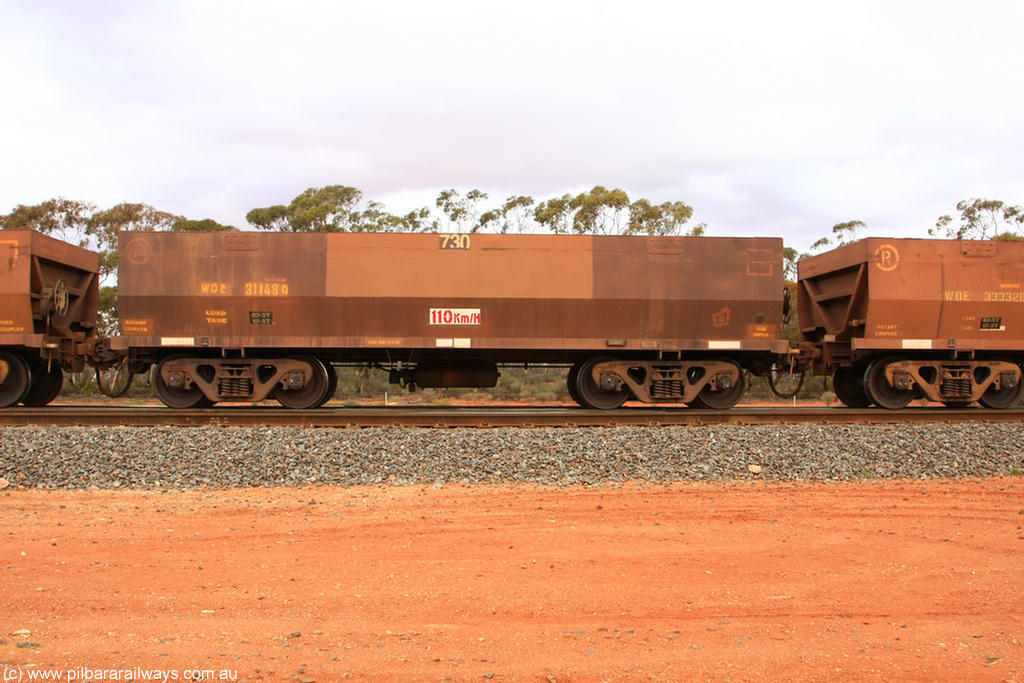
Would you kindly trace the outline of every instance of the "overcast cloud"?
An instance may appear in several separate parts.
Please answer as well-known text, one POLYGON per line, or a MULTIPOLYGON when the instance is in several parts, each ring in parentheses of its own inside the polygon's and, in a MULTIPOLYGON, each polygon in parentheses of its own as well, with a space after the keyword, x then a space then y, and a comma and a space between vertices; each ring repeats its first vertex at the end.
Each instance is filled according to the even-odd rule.
POLYGON ((480 188, 499 200, 517 193, 541 199, 602 184, 657 201, 684 200, 714 235, 779 235, 801 249, 843 220, 863 219, 872 234, 921 236, 962 198, 985 197, 1024 204, 1022 93, 1024 4, 1017 2, 508 2, 48 2, 0 2, 0 212, 60 195, 104 205, 140 201, 164 210, 245 227, 244 214, 253 207, 286 202, 309 186, 352 185, 397 212, 428 204, 445 187, 480 188))

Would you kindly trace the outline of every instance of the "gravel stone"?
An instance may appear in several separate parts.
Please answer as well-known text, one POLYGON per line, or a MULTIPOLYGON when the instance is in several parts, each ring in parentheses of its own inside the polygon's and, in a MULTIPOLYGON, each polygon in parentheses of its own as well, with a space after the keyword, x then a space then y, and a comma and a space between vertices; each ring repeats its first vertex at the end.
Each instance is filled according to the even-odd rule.
POLYGON ((638 480, 655 482, 751 480, 804 481, 1005 476, 1024 467, 1024 448, 1018 424, 928 424, 924 425, 807 425, 549 429, 445 429, 381 428, 346 430, 305 428, 149 427, 110 428, 33 426, 0 428, 0 476, 14 488, 109 489, 217 488, 318 485, 428 485, 525 482, 546 485, 611 485, 638 480))

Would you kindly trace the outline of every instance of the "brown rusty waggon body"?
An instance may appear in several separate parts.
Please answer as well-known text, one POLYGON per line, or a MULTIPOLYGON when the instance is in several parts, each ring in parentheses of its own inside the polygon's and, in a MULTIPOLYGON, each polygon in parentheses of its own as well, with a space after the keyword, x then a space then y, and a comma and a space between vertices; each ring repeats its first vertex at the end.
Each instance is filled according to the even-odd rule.
POLYGON ((335 393, 335 364, 367 365, 388 371, 391 381, 407 387, 495 386, 502 364, 550 364, 568 367, 568 391, 580 405, 611 409, 630 399, 730 408, 744 391, 746 371, 764 375, 779 366, 832 375, 837 396, 847 405, 902 408, 917 396, 957 407, 975 401, 996 409, 1016 404, 1024 390, 1024 243, 871 238, 802 260, 799 265, 800 347, 794 350, 779 336, 788 301, 783 297, 781 239, 744 238, 306 233, 121 233, 119 292, 121 335, 105 341, 96 336, 99 255, 30 231, 0 231, 0 405, 44 405, 59 393, 65 371, 79 371, 87 361, 103 368, 125 358, 132 373, 156 366, 155 391, 168 406, 181 407, 273 397, 289 408, 316 407, 335 393))
POLYGON ((315 407, 333 395, 331 364, 370 364, 390 372, 391 381, 410 387, 495 386, 500 364, 563 364, 569 367, 569 392, 583 405, 609 409, 632 397, 647 402, 671 401, 725 408, 734 404, 744 388, 743 368, 761 374, 789 348, 779 335, 783 313, 781 239, 757 238, 306 233, 124 233, 120 235, 119 294, 121 336, 111 340, 112 351, 129 354, 135 371, 156 363, 156 391, 167 405, 183 407, 219 401, 256 401, 272 395, 289 407, 315 407))
POLYGON ((96 338, 99 257, 96 253, 29 230, 2 230, 0 234, 0 408, 20 403, 32 406, 45 405, 59 393, 63 383, 63 370, 73 372, 82 370, 96 338))
POLYGON ((901 408, 917 396, 959 407, 975 400, 990 408, 1007 408, 1020 398, 1022 389, 1021 363, 1024 359, 1024 242, 869 238, 799 261, 799 316, 803 345, 814 350, 813 374, 833 374, 836 395, 847 405, 861 407, 872 403, 888 408, 901 408))

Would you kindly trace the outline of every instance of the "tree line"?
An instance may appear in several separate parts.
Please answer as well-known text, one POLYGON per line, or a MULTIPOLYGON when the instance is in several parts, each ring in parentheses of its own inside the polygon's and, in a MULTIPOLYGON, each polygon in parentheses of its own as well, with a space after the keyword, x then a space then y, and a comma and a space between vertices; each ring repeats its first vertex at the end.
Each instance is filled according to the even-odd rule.
MULTIPOLYGON (((1024 241, 1024 206, 1009 205, 1000 200, 975 198, 958 202, 956 206, 958 213, 955 217, 947 214, 938 218, 935 225, 927 231, 930 237, 965 240, 1024 241)), ((813 242, 808 252, 802 253, 791 247, 784 248, 785 273, 787 280, 796 281, 797 263, 800 259, 828 248, 843 246, 859 239, 867 224, 860 220, 851 220, 833 225, 830 233, 813 242)))
MULTIPOLYGON (((252 209, 245 218, 256 229, 295 232, 315 231, 338 232, 384 232, 513 233, 679 235, 693 214, 692 207, 681 201, 655 204, 646 199, 631 200, 625 190, 597 186, 586 192, 565 195, 539 202, 526 195, 510 196, 497 205, 487 208, 489 195, 478 188, 463 192, 453 188, 441 191, 436 199, 434 209, 423 207, 402 215, 392 215, 379 201, 364 201, 363 194, 356 188, 335 185, 319 188, 309 188, 287 204, 252 209)), ((707 226, 699 224, 684 234, 702 235, 707 226)))
MULTIPOLYGON (((488 208, 488 194, 476 188, 463 193, 453 188, 440 191, 433 209, 424 206, 402 215, 393 214, 380 202, 366 199, 358 188, 340 185, 309 188, 295 197, 290 203, 254 208, 246 214, 247 223, 259 230, 290 232, 378 232, 533 233, 617 235, 702 235, 707 227, 703 223, 686 230, 694 208, 679 200, 657 204, 643 198, 631 200, 625 190, 597 186, 586 192, 564 195, 539 202, 526 195, 513 196, 488 208)), ((0 215, 0 227, 10 229, 30 229, 100 251, 103 260, 102 274, 105 279, 116 270, 117 236, 121 230, 174 231, 216 231, 237 229, 208 218, 197 220, 157 209, 144 203, 124 203, 102 210, 93 203, 58 197, 33 205, 19 205, 7 215, 0 215)))
MULTIPOLYGON (((708 226, 703 223, 687 228, 694 209, 681 200, 656 204, 644 198, 631 199, 625 190, 596 186, 588 191, 537 201, 526 195, 512 196, 488 208, 489 194, 477 189, 462 192, 453 188, 439 192, 433 209, 424 206, 402 215, 391 214, 381 202, 366 200, 358 188, 340 185, 308 188, 289 203, 255 208, 246 213, 246 221, 257 230, 292 232, 369 232, 540 233, 592 235, 704 235, 708 226)), ((140 203, 122 203, 104 210, 91 203, 58 197, 33 205, 19 205, 7 215, 0 215, 0 228, 36 230, 101 252, 101 276, 106 282, 117 269, 117 235, 121 230, 216 231, 237 229, 210 219, 191 219, 140 203)), ((971 199, 957 203, 957 216, 942 215, 928 233, 936 238, 1024 240, 1024 208, 991 199, 971 199)), ((784 251, 787 279, 795 279, 797 261, 810 253, 855 241, 867 223, 852 219, 833 226, 829 234, 813 243, 807 253, 788 247, 784 251)))

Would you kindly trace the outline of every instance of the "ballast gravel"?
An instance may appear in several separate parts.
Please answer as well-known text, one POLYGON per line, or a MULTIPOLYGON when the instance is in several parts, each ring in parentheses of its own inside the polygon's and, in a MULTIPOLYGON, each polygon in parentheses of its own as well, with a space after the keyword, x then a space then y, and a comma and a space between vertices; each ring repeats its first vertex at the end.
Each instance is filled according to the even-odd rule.
POLYGON ((298 428, 150 427, 126 428, 13 427, 0 429, 0 478, 15 488, 218 488, 267 486, 480 483, 534 483, 544 485, 604 485, 632 481, 666 482, 759 479, 779 481, 826 481, 901 478, 963 478, 1019 474, 1024 467, 1024 451, 1020 427, 1012 424, 932 425, 811 425, 553 429, 449 429, 376 428, 359 430, 298 428))

